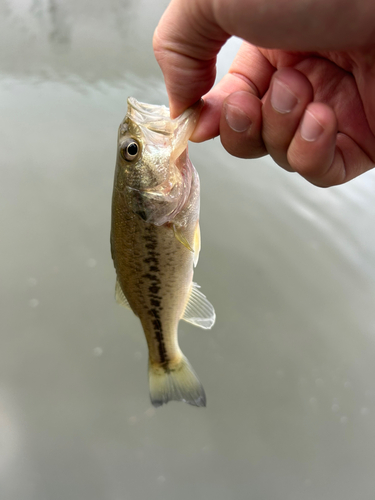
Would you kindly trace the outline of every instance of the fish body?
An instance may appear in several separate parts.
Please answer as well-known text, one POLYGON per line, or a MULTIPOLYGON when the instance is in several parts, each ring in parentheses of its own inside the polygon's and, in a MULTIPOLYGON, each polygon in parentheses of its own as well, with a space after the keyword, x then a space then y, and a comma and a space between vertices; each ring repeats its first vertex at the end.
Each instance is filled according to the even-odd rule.
POLYGON ((206 398, 202 385, 178 345, 178 324, 181 318, 202 328, 211 328, 215 320, 215 312, 211 305, 193 282, 193 267, 197 264, 200 248, 199 209, 199 177, 187 154, 187 142, 195 127, 201 108, 200 103, 189 109, 174 120, 170 120, 168 108, 140 103, 129 97, 127 115, 119 127, 117 156, 112 205, 111 249, 117 276, 116 287, 116 300, 130 309, 139 317, 146 337, 149 353, 149 380, 151 400, 155 407, 172 400, 181 400, 196 406, 205 406, 206 398))

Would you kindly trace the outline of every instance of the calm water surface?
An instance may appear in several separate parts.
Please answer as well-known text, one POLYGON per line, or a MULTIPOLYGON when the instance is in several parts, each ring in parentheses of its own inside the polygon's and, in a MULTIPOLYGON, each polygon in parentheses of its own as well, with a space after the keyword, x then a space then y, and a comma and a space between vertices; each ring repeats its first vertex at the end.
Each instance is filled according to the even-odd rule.
MULTIPOLYGON (((209 404, 205 410, 174 403, 155 411, 148 399, 146 344, 137 318, 114 302, 115 276, 109 252, 110 207, 117 128, 126 111, 127 95, 152 103, 167 103, 163 81, 151 49, 152 32, 167 2, 147 0, 0 0, 0 123, 1 171, 0 194, 0 305, 0 500, 191 500, 333 500, 373 500, 375 493, 375 175, 372 171, 345 186, 322 190, 276 167, 269 158, 245 162, 228 156, 217 140, 190 147, 191 157, 202 178, 202 253, 195 277, 217 310, 217 323, 212 331, 200 331, 187 324, 180 324, 181 345, 205 385, 209 404)), ((223 75, 239 43, 235 40, 222 52, 218 72, 223 75)))

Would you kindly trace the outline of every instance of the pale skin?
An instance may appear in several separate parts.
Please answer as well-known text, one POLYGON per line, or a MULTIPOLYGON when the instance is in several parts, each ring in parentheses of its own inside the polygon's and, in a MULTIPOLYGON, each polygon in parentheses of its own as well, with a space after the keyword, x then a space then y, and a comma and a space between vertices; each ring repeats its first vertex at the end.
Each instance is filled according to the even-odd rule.
POLYGON ((298 173, 317 186, 327 187, 344 183, 374 167, 375 163, 375 0, 172 0, 159 23, 154 36, 155 55, 164 74, 172 117, 176 117, 203 96, 205 104, 192 140, 201 142, 219 135, 224 148, 232 155, 242 158, 255 158, 268 154, 284 169, 298 173), (244 41, 227 75, 213 88, 216 71, 216 57, 223 45, 232 36, 238 36, 244 41))

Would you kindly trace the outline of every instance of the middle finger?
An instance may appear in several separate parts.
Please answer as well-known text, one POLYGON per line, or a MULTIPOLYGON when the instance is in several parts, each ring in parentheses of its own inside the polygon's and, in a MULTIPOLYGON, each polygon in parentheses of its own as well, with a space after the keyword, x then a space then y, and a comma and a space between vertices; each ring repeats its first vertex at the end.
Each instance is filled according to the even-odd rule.
POLYGON ((292 170, 287 159, 287 151, 297 129, 306 107, 313 99, 313 89, 309 81, 303 74, 296 70, 291 68, 284 68, 279 70, 273 75, 270 88, 265 97, 262 109, 263 124, 262 133, 263 140, 268 153, 270 154, 276 163, 288 170, 292 170))

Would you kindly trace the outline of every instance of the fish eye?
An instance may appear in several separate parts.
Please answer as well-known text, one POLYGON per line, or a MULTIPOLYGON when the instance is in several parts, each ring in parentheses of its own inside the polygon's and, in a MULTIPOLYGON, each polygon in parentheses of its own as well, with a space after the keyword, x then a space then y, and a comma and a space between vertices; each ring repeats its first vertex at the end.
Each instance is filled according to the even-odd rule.
POLYGON ((129 138, 121 145, 120 149, 120 153, 123 159, 129 162, 132 161, 137 158, 140 149, 139 146, 138 142, 134 139, 133 138, 129 138))

